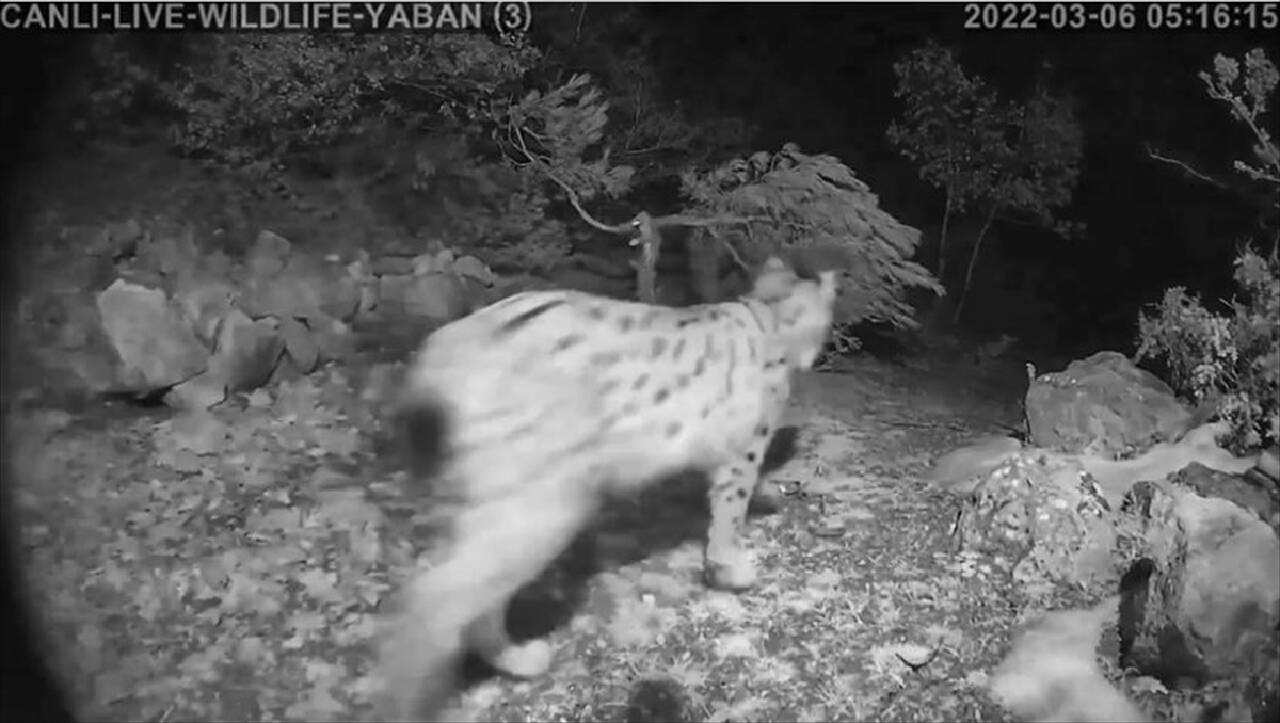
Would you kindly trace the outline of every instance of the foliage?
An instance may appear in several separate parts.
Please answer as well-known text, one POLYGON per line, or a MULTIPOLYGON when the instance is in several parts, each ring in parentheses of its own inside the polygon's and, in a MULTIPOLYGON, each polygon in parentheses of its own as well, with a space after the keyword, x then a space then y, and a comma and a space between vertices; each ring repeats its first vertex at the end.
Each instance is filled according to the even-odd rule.
POLYGON ((1231 423, 1234 441, 1240 449, 1280 441, 1280 327, 1275 323, 1280 314, 1280 264, 1274 252, 1268 260, 1248 248, 1237 259, 1235 277, 1242 296, 1229 304, 1230 314, 1221 314, 1208 310, 1195 295, 1189 294, 1183 286, 1169 288, 1153 314, 1140 313, 1137 358, 1162 359, 1167 365, 1175 389, 1200 401, 1212 401, 1221 415, 1231 423))
POLYGON ((185 151, 235 163, 258 159, 281 160, 288 154, 355 138, 381 123, 432 131, 477 133, 483 128, 489 102, 517 84, 537 56, 536 50, 502 45, 484 36, 444 34, 321 35, 322 34, 233 34, 206 36, 191 44, 174 74, 161 85, 162 94, 182 115, 170 131, 174 144, 185 151))
POLYGON ((610 108, 605 134, 614 161, 634 167, 637 184, 676 177, 685 166, 715 161, 727 149, 743 150, 753 130, 737 118, 691 118, 678 99, 666 98, 654 58, 658 56, 657 43, 665 31, 653 22, 645 8, 631 3, 600 5, 580 4, 546 7, 539 16, 539 27, 545 29, 544 54, 552 67, 539 81, 551 87, 560 85, 573 75, 590 74, 610 108))
MULTIPOLYGON (((1241 294, 1229 303, 1230 314, 1214 313, 1182 287, 1169 288, 1153 315, 1139 314, 1137 358, 1162 359, 1169 368, 1174 387, 1198 400, 1212 400, 1219 414, 1231 423, 1231 442, 1241 449, 1280 442, 1280 290, 1280 240, 1273 240, 1270 254, 1263 256, 1247 245, 1235 260, 1235 279, 1241 294)), ((1261 166, 1235 161, 1237 170, 1280 191, 1280 152, 1258 120, 1277 85, 1277 70, 1260 49, 1246 54, 1242 94, 1235 89, 1241 79, 1238 62, 1220 55, 1215 58, 1215 77, 1201 72, 1209 97, 1228 103, 1233 116, 1250 127, 1256 138, 1254 153, 1261 166)))
POLYGON ((1001 145, 1004 129, 1001 114, 1008 110, 999 107, 996 93, 980 78, 966 75, 951 51, 935 43, 930 43, 901 58, 894 66, 898 81, 894 96, 907 101, 902 116, 887 129, 888 138, 904 157, 914 162, 922 179, 946 192, 949 210, 960 211, 982 195, 982 189, 990 185, 993 165, 983 160, 986 154, 1001 145))
POLYGON ((1070 203, 1083 151, 1083 133, 1072 98, 1051 92, 1043 75, 1025 102, 1003 102, 981 77, 967 75, 950 50, 931 42, 911 52, 894 65, 899 82, 894 94, 906 102, 902 117, 889 126, 887 136, 900 153, 917 164, 922 179, 945 192, 943 228, 939 246, 939 276, 946 274, 946 236, 951 214, 976 207, 985 217, 972 247, 956 314, 957 319, 964 305, 981 245, 993 221, 1002 214, 1014 214, 1065 235, 1079 230, 1055 220, 1052 211, 1070 203))
POLYGON ((775 153, 760 151, 747 158, 736 159, 704 172, 688 171, 683 178, 683 192, 703 214, 743 218, 748 222, 729 226, 718 234, 751 265, 776 252, 808 248, 835 249, 848 278, 837 312, 837 323, 850 324, 865 321, 884 321, 899 327, 915 326, 911 308, 904 298, 908 288, 924 288, 941 294, 942 288, 928 271, 911 259, 920 240, 920 232, 899 222, 878 206, 878 198, 847 166, 831 155, 806 155, 792 143, 775 153))
POLYGON ((1258 118, 1267 111, 1267 103, 1277 87, 1280 75, 1275 64, 1267 58, 1264 51, 1259 48, 1248 52, 1244 59, 1245 73, 1241 75, 1239 61, 1219 54, 1214 59, 1214 76, 1203 71, 1198 75, 1205 84, 1209 97, 1228 103, 1232 117, 1247 125, 1257 139, 1252 149, 1259 167, 1238 159, 1234 165, 1236 169, 1256 180, 1280 185, 1280 150, 1258 118))

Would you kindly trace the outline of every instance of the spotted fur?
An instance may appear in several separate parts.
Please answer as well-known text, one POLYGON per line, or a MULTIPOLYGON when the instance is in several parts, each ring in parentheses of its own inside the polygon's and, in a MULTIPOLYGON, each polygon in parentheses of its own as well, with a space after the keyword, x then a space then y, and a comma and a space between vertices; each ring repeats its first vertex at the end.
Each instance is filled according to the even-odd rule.
POLYGON ((833 271, 804 280, 776 259, 769 259, 750 293, 736 301, 680 309, 620 301, 574 291, 540 291, 517 294, 437 330, 427 339, 411 366, 404 387, 405 420, 411 443, 427 464, 418 468, 419 480, 454 502, 449 539, 436 563, 410 581, 381 657, 389 720, 437 720, 456 685, 455 674, 463 652, 474 649, 501 672, 520 677, 540 676, 549 667, 551 654, 546 640, 512 644, 503 620, 511 595, 541 573, 588 523, 605 493, 636 488, 668 474, 692 468, 708 472, 710 519, 705 550, 705 578, 715 588, 742 590, 754 584, 754 565, 740 538, 749 502, 759 480, 758 468, 788 399, 791 370, 810 368, 829 334, 836 283, 833 271))

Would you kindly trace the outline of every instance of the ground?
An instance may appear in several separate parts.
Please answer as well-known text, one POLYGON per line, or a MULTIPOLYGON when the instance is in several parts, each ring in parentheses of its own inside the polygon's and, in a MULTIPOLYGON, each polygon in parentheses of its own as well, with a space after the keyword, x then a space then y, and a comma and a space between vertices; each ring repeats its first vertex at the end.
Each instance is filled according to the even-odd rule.
MULTIPOLYGON (((789 493, 779 513, 755 516, 750 527, 762 574, 759 588, 739 595, 708 591, 700 584, 700 538, 705 512, 696 480, 673 480, 634 500, 614 500, 599 525, 513 607, 510 624, 517 635, 550 630, 556 651, 556 668, 542 681, 514 682, 477 673, 459 705, 479 720, 1004 720, 1005 714, 985 695, 985 677, 1007 650, 1011 629, 1027 612, 999 562, 957 557, 950 534, 958 501, 920 481, 934 455, 1018 420, 1020 369, 912 368, 861 357, 839 373, 802 374, 789 412, 795 435, 783 435, 771 478, 789 493)), ((362 393, 372 360, 396 356, 383 348, 365 359, 252 395, 208 418, 126 406, 75 414, 49 409, 14 410, 6 428, 17 471, 22 542, 34 607, 80 711, 100 720, 356 720, 369 718, 378 606, 407 575, 432 515, 401 494, 394 457, 376 432, 376 413, 362 393)))

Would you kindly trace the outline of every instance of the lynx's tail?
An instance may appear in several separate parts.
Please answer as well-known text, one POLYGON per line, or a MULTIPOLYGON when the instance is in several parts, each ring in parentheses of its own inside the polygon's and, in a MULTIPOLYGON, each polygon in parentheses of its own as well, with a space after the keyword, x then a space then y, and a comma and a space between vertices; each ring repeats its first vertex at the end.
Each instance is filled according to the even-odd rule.
POLYGON ((420 721, 432 723, 449 719, 447 712, 449 701, 460 685, 461 665, 466 651, 465 630, 472 616, 467 596, 454 594, 456 585, 448 579, 454 566, 447 563, 441 567, 417 574, 403 592, 402 608, 387 632, 380 653, 381 678, 384 684, 384 694, 379 711, 381 721, 420 721))

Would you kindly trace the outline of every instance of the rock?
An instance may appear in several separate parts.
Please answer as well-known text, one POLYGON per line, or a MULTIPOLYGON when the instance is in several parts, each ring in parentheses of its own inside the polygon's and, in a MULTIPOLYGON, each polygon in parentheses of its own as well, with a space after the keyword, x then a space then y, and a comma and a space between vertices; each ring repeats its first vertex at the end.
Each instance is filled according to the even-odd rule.
POLYGON ((1224 686, 1244 698, 1256 717, 1277 702, 1276 687, 1280 677, 1280 635, 1277 630, 1280 614, 1280 536, 1254 512, 1230 500, 1200 494, 1178 483, 1143 483, 1136 486, 1126 500, 1125 511, 1141 530, 1132 536, 1133 556, 1123 583, 1120 628, 1121 664, 1158 679, 1169 689, 1212 685, 1219 694, 1224 686))
POLYGON ((318 319, 312 321, 311 331, 313 340, 319 351, 319 357, 322 361, 343 360, 349 358, 355 351, 355 338, 349 325, 341 320, 333 319, 318 319))
POLYGON ((420 277, 411 277, 412 281, 405 290, 404 303, 405 311, 412 315, 436 320, 449 321, 460 318, 470 311, 465 295, 465 289, 458 277, 452 274, 435 273, 420 277))
POLYGON ((221 403, 226 400, 226 387, 224 382, 215 375, 204 373, 196 377, 173 387, 164 394, 163 401, 167 406, 177 409, 194 410, 204 410, 221 403))
POLYGON ((228 277, 233 266, 232 261, 228 255, 219 249, 206 254, 202 257, 201 268, 206 274, 214 278, 224 279, 228 277))
POLYGON ((1265 486, 1255 483, 1246 475, 1218 470, 1196 462, 1192 463, 1169 477, 1168 481, 1183 487, 1205 497, 1218 497, 1232 502, 1244 509, 1251 511, 1280 534, 1280 491, 1272 485, 1265 486))
POLYGON ((279 320, 279 330, 284 342, 284 348, 299 371, 304 374, 310 373, 318 367, 320 360, 320 350, 312 337, 312 333, 306 324, 291 317, 286 317, 279 320))
POLYGON ((229 284, 221 280, 205 279, 187 283, 174 292, 174 303, 183 313, 197 335, 208 347, 213 348, 216 343, 219 325, 231 311, 236 292, 229 284))
POLYGON ((1263 451, 1260 455, 1257 465, 1260 471, 1274 482, 1280 481, 1280 446, 1274 446, 1269 449, 1263 451))
POLYGON ((362 310, 367 301, 368 296, 366 289, 372 285, 344 275, 332 282, 322 287, 322 295, 320 311, 333 318, 345 321, 349 321, 355 318, 362 310))
POLYGON ((448 269, 441 269, 436 267, 434 253, 425 253, 414 257, 412 260, 412 276, 420 276, 441 271, 445 271, 448 269))
POLYGON ((1178 438, 1191 424, 1191 414, 1175 397, 1171 389, 1154 375, 1138 368, 1120 353, 1104 351, 1071 363, 1065 371, 1041 375, 1031 384, 1026 396, 1026 413, 1031 436, 1037 446, 1068 452, 1097 451, 1114 460, 1127 450, 1143 450, 1160 441, 1178 438))
POLYGON ((272 278, 255 277, 245 284, 237 304, 249 317, 256 319, 271 317, 282 318, 289 317, 306 319, 325 314, 321 309, 325 304, 324 289, 328 281, 321 277, 309 276, 305 277, 283 274, 272 278))
POLYGON ((484 263, 474 256, 464 256, 453 262, 452 271, 461 277, 473 279, 486 287, 490 287, 494 285, 496 278, 495 274, 484 263))
POLYGON ((215 353, 210 362, 209 376, 230 391, 250 390, 259 387, 269 379, 285 346, 274 319, 253 320, 239 310, 232 310, 222 323, 215 353))
POLYGON ((270 278, 283 270, 291 250, 291 245, 288 240, 269 230, 263 229, 259 233, 253 246, 250 250, 246 260, 252 275, 261 278, 270 278))
POLYGON ((996 467, 975 486, 971 496, 962 503, 957 532, 962 550, 1003 557, 1011 562, 1014 579, 1036 591, 1059 581, 1084 586, 1107 585, 1118 579, 1119 569, 1111 557, 1116 543, 1115 521, 1110 507, 1089 475, 1074 460, 1030 454, 1018 454, 996 467))
POLYGON ((441 247, 435 254, 434 267, 437 271, 445 271, 450 270, 454 262, 454 254, 452 250, 448 248, 441 247))
POLYGON ((193 273, 199 262, 201 255, 196 243, 194 228, 187 226, 169 232, 152 235, 150 243, 141 244, 138 257, 145 268, 156 271, 168 277, 181 277, 193 273))
POLYGON ((170 305, 163 291, 139 286, 122 280, 118 280, 97 296, 97 305, 103 329, 123 368, 122 387, 126 390, 145 393, 170 387, 192 378, 207 368, 208 353, 182 315, 170 305))
POLYGON ((1192 430, 1173 443, 1157 443, 1141 455, 1128 460, 1109 460, 1086 454, 1068 456, 1078 461, 1095 479, 1109 501, 1118 507, 1133 485, 1143 481, 1163 481, 1170 475, 1194 463, 1223 472, 1236 474, 1245 472, 1255 465, 1251 458, 1238 458, 1217 444, 1216 439, 1227 432, 1227 424, 1219 421, 1204 424, 1192 430))
POLYGON ((371 266, 372 273, 379 276, 390 275, 412 275, 415 270, 416 257, 389 255, 374 259, 371 266))
POLYGON ((967 495, 971 493, 975 484, 1003 462, 1020 451, 1023 447, 1017 438, 1007 437, 988 437, 943 455, 936 460, 927 477, 928 481, 940 487, 962 495, 967 495))
POLYGON ((120 250, 113 241, 108 228, 97 226, 73 226, 60 228, 58 239, 67 250, 76 255, 93 256, 113 256, 120 250))
POLYGON ((414 277, 401 275, 379 276, 378 297, 378 309, 383 313, 395 314, 403 313, 410 287, 414 282, 414 277))
POLYGON ((106 232, 113 248, 122 248, 130 244, 135 244, 142 239, 144 232, 139 222, 132 218, 126 221, 107 224, 106 232))
POLYGON ((458 278, 462 286, 464 303, 468 313, 473 310, 481 308, 499 300, 500 296, 496 287, 486 286, 473 278, 460 276, 458 278))

